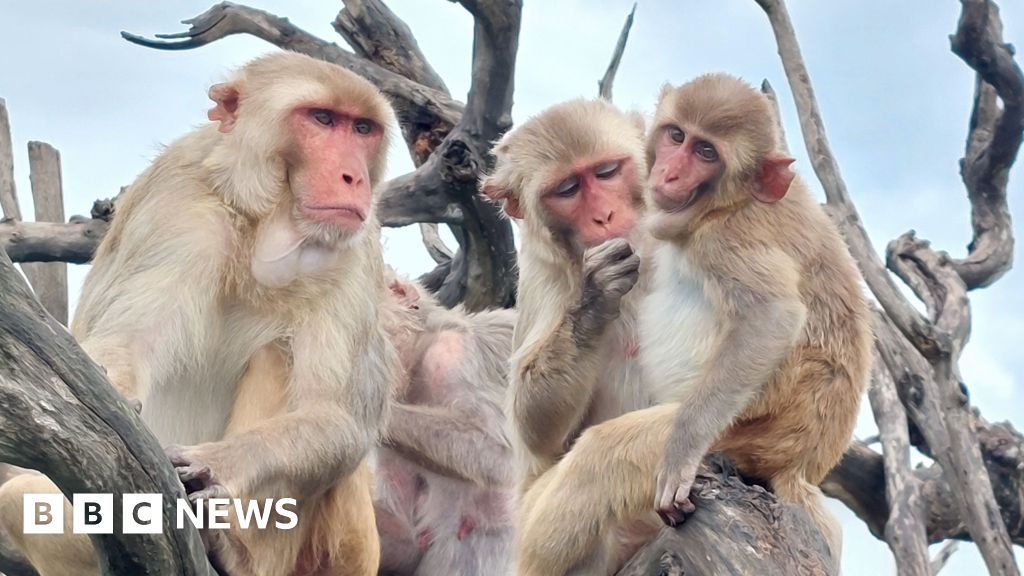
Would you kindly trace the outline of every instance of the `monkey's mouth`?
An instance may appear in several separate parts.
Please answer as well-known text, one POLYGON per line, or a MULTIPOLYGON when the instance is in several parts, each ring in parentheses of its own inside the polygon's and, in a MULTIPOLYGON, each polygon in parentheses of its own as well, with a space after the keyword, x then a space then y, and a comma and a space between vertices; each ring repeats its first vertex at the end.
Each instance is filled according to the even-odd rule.
POLYGON ((360 223, 364 222, 366 217, 365 212, 357 207, 345 204, 339 205, 306 205, 302 206, 302 212, 311 219, 328 222, 356 222, 360 223))
POLYGON ((654 189, 652 195, 654 202, 658 209, 669 214, 682 212, 691 206, 702 196, 705 187, 699 186, 692 190, 684 199, 676 199, 670 197, 658 189, 654 189))

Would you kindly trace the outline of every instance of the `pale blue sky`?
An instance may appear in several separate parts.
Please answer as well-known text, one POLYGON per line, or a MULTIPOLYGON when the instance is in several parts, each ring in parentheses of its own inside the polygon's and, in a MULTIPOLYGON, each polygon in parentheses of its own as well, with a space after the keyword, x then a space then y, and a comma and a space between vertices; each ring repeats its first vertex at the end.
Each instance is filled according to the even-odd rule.
MULTIPOLYGON (((205 119, 207 87, 233 68, 274 47, 250 37, 233 37, 195 51, 157 52, 128 44, 117 35, 121 29, 144 34, 183 30, 177 21, 203 12, 213 3, 208 0, 133 2, 122 0, 2 0, 5 31, 0 37, 0 96, 7 100, 13 126, 17 183, 24 213, 31 214, 25 143, 30 140, 48 141, 62 152, 67 215, 87 213, 94 198, 111 196, 135 177, 164 144, 205 119)), ((848 185, 878 249, 909 228, 959 257, 970 239, 969 208, 958 174, 973 90, 973 73, 949 51, 948 35, 954 31, 960 3, 950 0, 870 0, 839 2, 791 0, 790 10, 817 93, 830 139, 848 185)), ((661 83, 679 83, 703 72, 725 70, 758 84, 766 76, 779 91, 789 141, 806 179, 817 189, 801 141, 793 107, 767 19, 752 0, 641 0, 632 35, 616 82, 615 99, 620 105, 650 113, 661 83)), ((514 117, 518 121, 559 100, 593 95, 632 0, 526 0, 520 45, 514 117)), ((1012 420, 1024 426, 1020 339, 1024 331, 1024 273, 1018 267, 991 288, 973 293, 974 329, 961 366, 975 402, 989 420, 1012 420)), ((414 31, 424 52, 457 98, 463 98, 469 86, 472 21, 459 7, 444 0, 390 0, 389 5, 414 31)), ((891 555, 838 503, 846 532, 845 574, 893 574, 891 555)), ((330 25, 341 3, 319 0, 256 0, 252 5, 291 19, 295 24, 330 41, 343 42, 330 25)), ((387 259, 403 272, 416 275, 432 265, 412 228, 387 233, 387 259)), ((1024 43, 1024 2, 1001 1, 1006 41, 1024 43)), ((943 574, 978 574, 983 567, 973 547, 963 545, 943 574)), ((1020 218, 1022 168, 1016 167, 1010 181, 1011 211, 1020 218)), ((396 175, 412 168, 403 149, 394 148, 390 173, 396 175)), ((71 267, 70 290, 75 301, 85 268, 71 267)), ((875 433, 866 410, 858 434, 875 433)))

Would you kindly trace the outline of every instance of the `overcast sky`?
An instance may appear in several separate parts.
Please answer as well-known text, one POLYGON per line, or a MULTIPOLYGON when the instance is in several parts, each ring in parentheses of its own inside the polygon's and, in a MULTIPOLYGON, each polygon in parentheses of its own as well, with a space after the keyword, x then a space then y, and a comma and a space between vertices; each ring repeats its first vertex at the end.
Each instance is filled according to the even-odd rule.
MULTIPOLYGON (((133 179, 165 144, 205 120, 207 87, 247 60, 276 48, 250 37, 233 37, 191 52, 159 52, 131 45, 118 36, 121 29, 146 34, 184 30, 177 22, 207 10, 210 0, 147 2, 117 0, 3 0, 5 28, 0 38, 0 98, 6 99, 13 127, 16 178, 23 213, 31 215, 26 141, 46 140, 62 152, 66 214, 87 214, 94 198, 111 196, 133 179)), ((973 74, 948 48, 961 6, 952 0, 869 0, 838 2, 791 0, 790 11, 818 96, 829 137, 851 193, 879 251, 891 239, 912 228, 955 256, 962 256, 971 237, 968 202, 956 167, 963 150, 973 89, 973 74)), ((616 103, 649 114, 663 82, 681 83, 703 72, 724 70, 756 83, 767 77, 780 93, 786 130, 800 170, 820 194, 806 158, 790 96, 767 19, 752 0, 642 0, 615 86, 616 103)), ((574 97, 594 95, 631 0, 526 0, 517 68, 514 119, 519 121, 553 103, 574 97)), ((1024 273, 1019 266, 991 288, 971 293, 975 326, 961 365, 973 401, 990 421, 1010 419, 1024 426, 1021 338, 1024 333, 1024 273)), ((463 99, 469 86, 472 20, 460 7, 442 0, 389 0, 390 7, 411 26, 423 51, 457 98, 463 99)), ((845 527, 844 573, 869 575, 893 573, 891 555, 849 512, 836 503, 845 527)), ((330 25, 341 3, 321 0, 257 0, 251 5, 291 19, 293 23, 332 42, 344 43, 330 25)), ((386 232, 386 258, 403 272, 416 275, 432 267, 414 228, 386 232)), ((1024 2, 1002 0, 1005 40, 1024 44, 1024 2)), ((972 546, 962 546, 944 573, 975 574, 984 568, 972 546)), ((1018 165, 1010 177, 1010 209, 1019 220, 1023 173, 1018 165)), ((396 146, 389 165, 392 176, 412 169, 406 153, 396 146)), ((86 268, 72 266, 69 277, 74 303, 86 268)), ((865 408, 858 435, 873 435, 875 428, 865 408)))

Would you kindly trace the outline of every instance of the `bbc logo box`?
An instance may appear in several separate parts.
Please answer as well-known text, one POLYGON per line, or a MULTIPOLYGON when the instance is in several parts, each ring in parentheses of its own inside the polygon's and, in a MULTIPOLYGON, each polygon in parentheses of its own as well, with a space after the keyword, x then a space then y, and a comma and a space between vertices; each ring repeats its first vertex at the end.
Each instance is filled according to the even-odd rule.
MULTIPOLYGON (((65 506, 64 495, 54 494, 24 494, 23 518, 24 534, 59 534, 69 530, 78 534, 114 534, 114 494, 74 494, 69 508, 65 506), (66 522, 65 513, 70 513, 70 527, 66 522)), ((124 494, 122 498, 122 515, 121 532, 125 534, 157 534, 163 532, 163 517, 162 494, 124 494)))
MULTIPOLYGON (((70 531, 79 534, 111 534, 115 532, 114 519, 115 504, 113 494, 74 494, 69 506, 63 494, 25 494, 23 501, 23 526, 25 534, 60 534, 70 531)), ((215 498, 207 501, 199 500, 195 506, 187 499, 176 500, 175 526, 179 530, 190 524, 196 528, 227 529, 233 525, 227 520, 233 511, 238 528, 266 529, 270 525, 277 529, 290 530, 297 526, 296 500, 292 498, 253 500, 215 498), (271 524, 271 516, 278 518, 271 524)), ((121 499, 121 525, 117 527, 122 534, 157 534, 162 532, 164 527, 162 494, 122 494, 121 499)))

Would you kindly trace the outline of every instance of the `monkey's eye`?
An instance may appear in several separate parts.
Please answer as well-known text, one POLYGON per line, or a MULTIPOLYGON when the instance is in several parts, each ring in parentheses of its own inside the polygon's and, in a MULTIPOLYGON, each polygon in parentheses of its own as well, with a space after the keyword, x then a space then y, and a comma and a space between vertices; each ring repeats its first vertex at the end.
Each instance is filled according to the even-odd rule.
POLYGON ((359 134, 364 135, 369 134, 373 129, 373 122, 368 119, 363 118, 357 119, 353 122, 353 131, 359 134))
POLYGON ((569 198, 575 196, 579 189, 580 183, 580 179, 578 175, 573 175, 560 182, 553 190, 553 194, 560 197, 569 198))
POLYGON ((605 163, 599 165, 594 168, 594 173, 597 178, 603 180, 612 178, 618 173, 621 166, 621 163, 617 161, 613 161, 605 163))
POLYGON ((677 126, 668 126, 666 129, 667 134, 672 141, 678 144, 682 144, 685 138, 685 134, 682 129, 677 126))
POLYGON ((704 141, 699 141, 694 146, 694 153, 703 160, 709 162, 714 162, 718 160, 719 156, 716 149, 711 143, 704 141))
POLYGON ((312 109, 310 113, 314 120, 325 126, 334 126, 334 114, 330 110, 322 109, 312 109))

